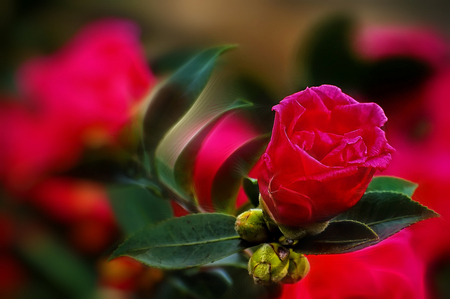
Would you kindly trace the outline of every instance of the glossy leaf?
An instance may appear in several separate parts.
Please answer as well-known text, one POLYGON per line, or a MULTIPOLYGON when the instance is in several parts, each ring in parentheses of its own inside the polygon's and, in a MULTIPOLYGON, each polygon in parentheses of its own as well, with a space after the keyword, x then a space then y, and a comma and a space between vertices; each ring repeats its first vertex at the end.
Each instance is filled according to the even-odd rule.
POLYGON ((167 131, 181 118, 197 99, 206 85, 211 75, 218 58, 222 53, 234 47, 232 46, 222 46, 208 49, 194 57, 183 66, 161 86, 157 90, 152 96, 144 118, 144 138, 146 151, 153 153, 158 143, 167 131))
POLYGON ((147 226, 173 217, 171 205, 168 200, 165 200, 157 197, 141 186, 137 185, 116 185, 108 187, 108 193, 112 207, 121 228, 127 235, 131 234, 147 226))
POLYGON ((264 135, 252 139, 246 142, 225 160, 217 172, 214 178, 211 192, 212 204, 215 210, 220 212, 233 213, 235 209, 237 196, 239 189, 242 185, 242 180, 248 173, 253 165, 257 162, 265 148, 269 140, 269 136, 264 135))
POLYGON ((178 218, 174 218, 143 229, 137 232, 131 236, 112 254, 111 258, 115 258, 121 256, 129 256, 143 263, 153 267, 168 269, 180 269, 202 265, 216 261, 243 250, 249 246, 240 239, 234 228, 235 217, 227 215, 215 213, 209 214, 194 214, 178 218))
POLYGON ((345 250, 350 250, 356 246, 377 240, 378 238, 377 234, 370 228, 361 222, 349 220, 343 220, 341 221, 336 221, 330 222, 327 228, 322 233, 301 239, 299 241, 294 247, 294 251, 305 254, 330 254, 339 253, 345 250))
MULTIPOLYGON (((372 245, 382 240, 419 221, 439 216, 438 214, 417 202, 413 201, 409 196, 398 192, 388 191, 370 191, 365 193, 359 202, 354 206, 345 212, 333 219, 333 221, 342 220, 353 220, 361 222, 365 224, 375 231, 379 237, 378 241, 363 245, 372 245)), ((355 249, 361 249, 361 247, 355 249)))
POLYGON ((411 197, 418 186, 418 185, 414 183, 400 178, 387 176, 379 176, 373 178, 368 187, 366 192, 373 191, 390 191, 399 192, 407 195, 411 197))

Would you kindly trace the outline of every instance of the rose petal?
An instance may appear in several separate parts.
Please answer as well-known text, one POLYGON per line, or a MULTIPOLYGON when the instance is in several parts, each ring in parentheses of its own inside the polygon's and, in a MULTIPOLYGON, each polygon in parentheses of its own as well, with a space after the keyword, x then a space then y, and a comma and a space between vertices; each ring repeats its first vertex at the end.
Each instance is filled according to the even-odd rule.
POLYGON ((342 92, 340 88, 330 85, 322 85, 319 87, 311 87, 310 89, 314 91, 321 99, 326 106, 330 111, 334 108, 339 105, 348 105, 359 104, 354 99, 342 92))
POLYGON ((362 129, 374 127, 379 127, 383 126, 387 119, 381 107, 374 103, 359 103, 352 105, 346 105, 336 106, 331 112, 330 131, 338 134, 342 134, 362 128, 362 129))

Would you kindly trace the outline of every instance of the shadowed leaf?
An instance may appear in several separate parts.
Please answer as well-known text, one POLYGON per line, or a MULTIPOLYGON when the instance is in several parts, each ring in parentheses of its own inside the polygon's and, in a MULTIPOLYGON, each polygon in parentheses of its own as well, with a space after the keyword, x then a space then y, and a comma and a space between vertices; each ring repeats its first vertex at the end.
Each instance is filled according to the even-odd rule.
POLYGON ((322 232, 316 235, 300 239, 298 243, 294 247, 294 251, 305 254, 332 254, 339 253, 345 250, 350 250, 355 247, 378 239, 377 234, 370 228, 361 222, 348 220, 344 220, 340 221, 336 221, 330 222, 326 229, 322 232))
POLYGON ((112 207, 118 222, 123 231, 128 235, 133 233, 147 226, 173 217, 171 206, 168 200, 161 199, 152 194, 146 189, 137 185, 115 185, 108 188, 108 193, 112 207))
POLYGON ((359 249, 377 243, 398 232, 404 228, 422 220, 439 216, 438 214, 417 202, 413 201, 410 197, 402 193, 390 191, 370 191, 365 193, 359 202, 351 208, 333 219, 332 221, 345 220, 353 220, 361 222, 365 224, 375 231, 379 237, 378 241, 369 243, 354 249, 359 249))

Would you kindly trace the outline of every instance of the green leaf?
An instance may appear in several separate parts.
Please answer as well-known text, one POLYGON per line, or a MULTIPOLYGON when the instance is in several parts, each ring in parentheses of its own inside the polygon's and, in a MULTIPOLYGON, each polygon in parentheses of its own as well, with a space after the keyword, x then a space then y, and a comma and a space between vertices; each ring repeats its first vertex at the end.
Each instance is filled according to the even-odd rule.
MULTIPOLYGON (((237 196, 239 189, 242 185, 242 180, 248 173, 253 165, 257 162, 268 143, 270 136, 264 135, 253 138, 242 145, 226 159, 217 172, 214 178, 211 192, 212 204, 216 212, 217 211, 233 214, 235 210, 237 196)), ((259 195, 259 191, 257 191, 257 198, 259 195)))
POLYGON ((122 230, 129 235, 147 226, 173 217, 171 205, 168 200, 165 200, 157 197, 144 188, 138 185, 115 185, 108 188, 108 193, 114 212, 122 230))
POLYGON ((247 177, 243 179, 243 188, 253 207, 258 207, 259 205, 259 191, 258 180, 247 177))
POLYGON ((314 29, 310 31, 310 36, 307 40, 300 43, 308 47, 299 49, 298 56, 298 69, 305 68, 306 74, 300 74, 302 78, 306 78, 302 85, 313 86, 317 86, 323 84, 330 84, 338 86, 344 90, 353 90, 359 86, 364 73, 365 67, 364 62, 355 55, 353 37, 356 24, 353 18, 348 15, 337 14, 339 15, 328 16, 314 29))
POLYGON ((206 268, 201 271, 197 270, 191 273, 193 271, 184 271, 178 275, 169 277, 169 281, 173 287, 177 289, 182 293, 190 295, 191 298, 209 298, 211 299, 222 298, 228 289, 232 288, 232 279, 224 269, 206 268))
POLYGON ((332 221, 345 220, 353 220, 361 222, 368 226, 379 236, 378 240, 353 249, 357 250, 379 242, 407 227, 419 221, 439 216, 438 214, 424 206, 414 201, 408 196, 402 193, 391 191, 370 191, 365 193, 359 202, 351 208, 333 219, 332 221))
POLYGON ((349 220, 344 220, 340 221, 336 221, 330 222, 326 229, 322 232, 316 235, 303 238, 292 248, 297 252, 305 254, 331 254, 340 253, 345 250, 348 250, 359 245, 367 243, 378 239, 377 234, 369 227, 361 222, 349 220))
POLYGON ((121 256, 129 256, 143 263, 153 267, 168 269, 179 269, 203 265, 223 258, 243 250, 250 246, 240 239, 234 228, 235 217, 227 215, 215 213, 209 214, 194 214, 178 218, 174 218, 143 229, 137 232, 131 236, 112 254, 111 258, 115 258, 121 256))
POLYGON ((183 66, 171 77, 153 94, 146 112, 143 125, 144 137, 146 151, 153 153, 157 145, 168 129, 174 125, 185 113, 197 99, 209 80, 217 60, 222 53, 234 47, 232 46, 222 46, 205 50, 193 58, 183 66))
POLYGON ((375 191, 390 191, 399 192, 407 195, 411 197, 418 186, 418 185, 412 182, 402 179, 396 177, 384 176, 379 176, 373 178, 368 187, 366 192, 375 191))
POLYGON ((196 156, 201 147, 202 141, 219 118, 226 113, 233 110, 251 107, 251 103, 245 101, 239 100, 232 103, 219 103, 209 98, 207 94, 200 98, 176 126, 169 131, 157 148, 155 158, 160 180, 176 194, 194 204, 192 185, 192 171, 196 156))
POLYGON ((64 292, 67 298, 94 298, 96 282, 96 278, 93 271, 85 261, 49 235, 41 232, 37 233, 35 230, 33 234, 21 236, 22 240, 18 245, 18 250, 21 256, 39 276, 44 278, 52 284, 56 288, 64 292))

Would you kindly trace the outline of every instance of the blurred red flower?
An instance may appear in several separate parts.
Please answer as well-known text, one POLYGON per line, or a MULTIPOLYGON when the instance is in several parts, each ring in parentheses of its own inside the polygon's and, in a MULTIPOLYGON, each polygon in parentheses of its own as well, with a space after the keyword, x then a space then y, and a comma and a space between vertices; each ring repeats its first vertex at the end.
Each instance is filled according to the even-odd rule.
MULTIPOLYGON (((197 199, 200 205, 207 210, 212 211, 214 210, 211 193, 212 189, 213 181, 220 168, 231 155, 243 145, 250 140, 256 137, 260 134, 256 128, 243 116, 238 113, 231 113, 221 118, 214 126, 204 140, 196 157, 193 172, 193 179, 194 187, 197 199)), ((242 190, 238 192, 237 207, 248 200, 242 190)))
POLYGON ((403 231, 377 245, 352 253, 332 255, 307 256, 311 266, 311 272, 299 283, 292 285, 284 285, 281 298, 297 299, 351 299, 355 298, 374 299, 384 298, 395 299, 419 299, 426 298, 424 285, 425 271, 423 262, 416 256, 409 232, 403 231))
POLYGON ((32 185, 43 175, 56 171, 64 170, 73 165, 77 160, 86 146, 96 147, 114 142, 120 129, 130 120, 134 107, 149 91, 155 80, 147 66, 138 38, 138 32, 135 25, 127 21, 110 19, 96 22, 87 26, 64 47, 52 56, 37 58, 27 62, 19 69, 17 78, 20 94, 27 102, 2 104, 0 119, 0 156, 1 176, 7 188, 16 191, 25 190, 32 185))

